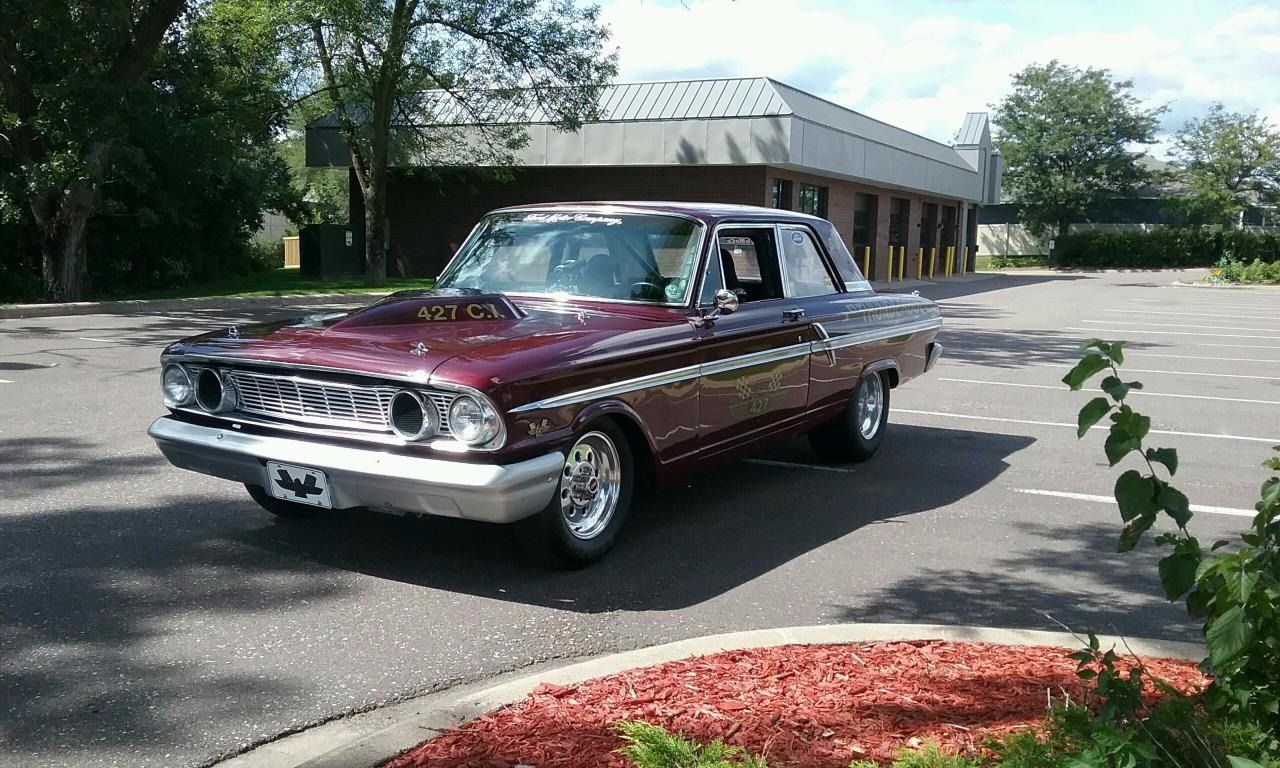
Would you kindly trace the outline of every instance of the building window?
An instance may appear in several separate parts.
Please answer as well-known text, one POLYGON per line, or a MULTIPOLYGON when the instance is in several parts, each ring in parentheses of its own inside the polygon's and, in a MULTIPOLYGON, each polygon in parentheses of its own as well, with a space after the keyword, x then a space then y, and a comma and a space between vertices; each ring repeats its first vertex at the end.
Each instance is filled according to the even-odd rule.
POLYGON ((804 213, 823 218, 827 217, 828 188, 824 186, 801 184, 799 192, 799 210, 804 213))
MULTIPOLYGON (((854 206, 852 242, 856 250, 870 246, 874 246, 876 234, 875 228, 878 209, 878 198, 874 195, 859 193, 854 194, 854 206)), ((861 251, 859 250, 855 255, 861 256, 861 251)))
POLYGON ((771 206, 776 209, 791 210, 792 194, 792 181, 779 178, 775 178, 772 183, 771 200, 771 206))

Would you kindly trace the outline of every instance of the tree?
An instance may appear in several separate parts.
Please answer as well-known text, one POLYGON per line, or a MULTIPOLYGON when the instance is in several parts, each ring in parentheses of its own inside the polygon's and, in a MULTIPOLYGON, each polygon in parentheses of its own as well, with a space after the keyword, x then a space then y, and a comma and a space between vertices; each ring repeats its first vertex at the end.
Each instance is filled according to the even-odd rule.
POLYGON ((1131 92, 1132 80, 1113 80, 1108 69, 1077 69, 1054 60, 1046 65, 1033 64, 1014 76, 1012 92, 993 109, 996 139, 1006 166, 1004 185, 1016 203, 1021 218, 1037 236, 1049 231, 1065 236, 1071 222, 1081 220, 1087 211, 1116 195, 1127 194, 1150 177, 1137 163, 1132 145, 1153 143, 1158 118, 1167 108, 1143 109, 1131 92))
POLYGON ((615 56, 602 52, 609 32, 599 23, 599 7, 579 5, 577 0, 284 0, 284 26, 292 32, 301 90, 313 90, 336 124, 350 151, 351 165, 364 206, 366 281, 373 286, 386 281, 386 197, 389 174, 395 165, 448 166, 515 164, 515 153, 529 138, 520 123, 537 114, 565 129, 574 129, 597 113, 599 89, 615 76, 615 56))
POLYGON ((130 2, 123 0, 5 0, 0 7, 0 153, 18 176, 38 236, 44 289, 48 299, 72 301, 84 298, 87 287, 86 229, 120 145, 122 120, 136 91, 148 88, 145 78, 165 34, 185 10, 187 0, 157 0, 130 2))
POLYGON ((1231 223, 1248 205, 1280 199, 1280 131, 1257 113, 1247 114, 1227 112, 1221 103, 1214 103, 1206 116, 1188 121, 1174 136, 1172 154, 1184 168, 1183 178, 1189 188, 1184 203, 1191 220, 1216 223, 1231 223))

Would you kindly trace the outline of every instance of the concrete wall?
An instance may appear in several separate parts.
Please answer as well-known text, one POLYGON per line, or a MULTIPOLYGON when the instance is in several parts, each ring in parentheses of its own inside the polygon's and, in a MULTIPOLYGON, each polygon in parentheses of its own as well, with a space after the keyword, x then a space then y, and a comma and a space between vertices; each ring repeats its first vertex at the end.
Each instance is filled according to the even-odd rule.
MULTIPOLYGON (((1031 234, 1024 225, 1015 223, 1006 224, 979 224, 978 229, 978 244, 982 255, 1010 256, 1031 255, 1049 255, 1049 238, 1038 238, 1031 234)), ((1093 231, 1116 232, 1146 232, 1164 228, 1163 224, 1115 223, 1076 223, 1069 226, 1069 232, 1074 233, 1093 231)))

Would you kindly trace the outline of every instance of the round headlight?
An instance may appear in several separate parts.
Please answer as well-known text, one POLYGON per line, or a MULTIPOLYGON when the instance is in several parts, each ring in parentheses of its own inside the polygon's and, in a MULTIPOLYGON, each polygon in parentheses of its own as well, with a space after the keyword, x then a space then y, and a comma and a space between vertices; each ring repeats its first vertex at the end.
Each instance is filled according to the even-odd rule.
POLYGON ((194 399, 194 390, 190 375, 182 365, 170 364, 163 367, 162 378, 162 390, 166 404, 172 406, 182 406, 189 405, 194 399))
POLYGON ((204 368, 197 374, 195 384, 195 399, 202 409, 212 413, 224 412, 234 409, 236 405, 236 395, 233 386, 228 382, 213 368, 204 368))
POLYGON ((435 435, 438 430, 438 415, 434 405, 419 393, 409 390, 400 390, 393 395, 389 406, 388 419, 391 429, 400 437, 409 441, 421 440, 435 435))
POLYGON ((497 414, 492 407, 469 395, 461 395, 454 399, 449 409, 450 429, 457 440, 474 445, 489 442, 497 436, 500 425, 497 414))

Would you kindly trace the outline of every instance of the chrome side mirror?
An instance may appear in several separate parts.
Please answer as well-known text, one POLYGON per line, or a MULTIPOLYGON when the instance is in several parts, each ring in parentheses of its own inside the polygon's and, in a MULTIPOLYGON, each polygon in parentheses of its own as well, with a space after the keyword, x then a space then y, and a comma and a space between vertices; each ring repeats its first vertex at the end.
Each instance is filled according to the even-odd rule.
POLYGON ((731 314, 737 310, 739 306, 739 300, 737 296, 733 291, 723 288, 716 291, 714 295, 714 301, 718 316, 731 314))
POLYGON ((719 317, 731 314, 737 310, 739 305, 739 300, 736 294, 732 291, 723 288, 716 291, 714 295, 714 308, 709 311, 700 311, 699 315, 691 320, 695 327, 711 328, 719 317))

